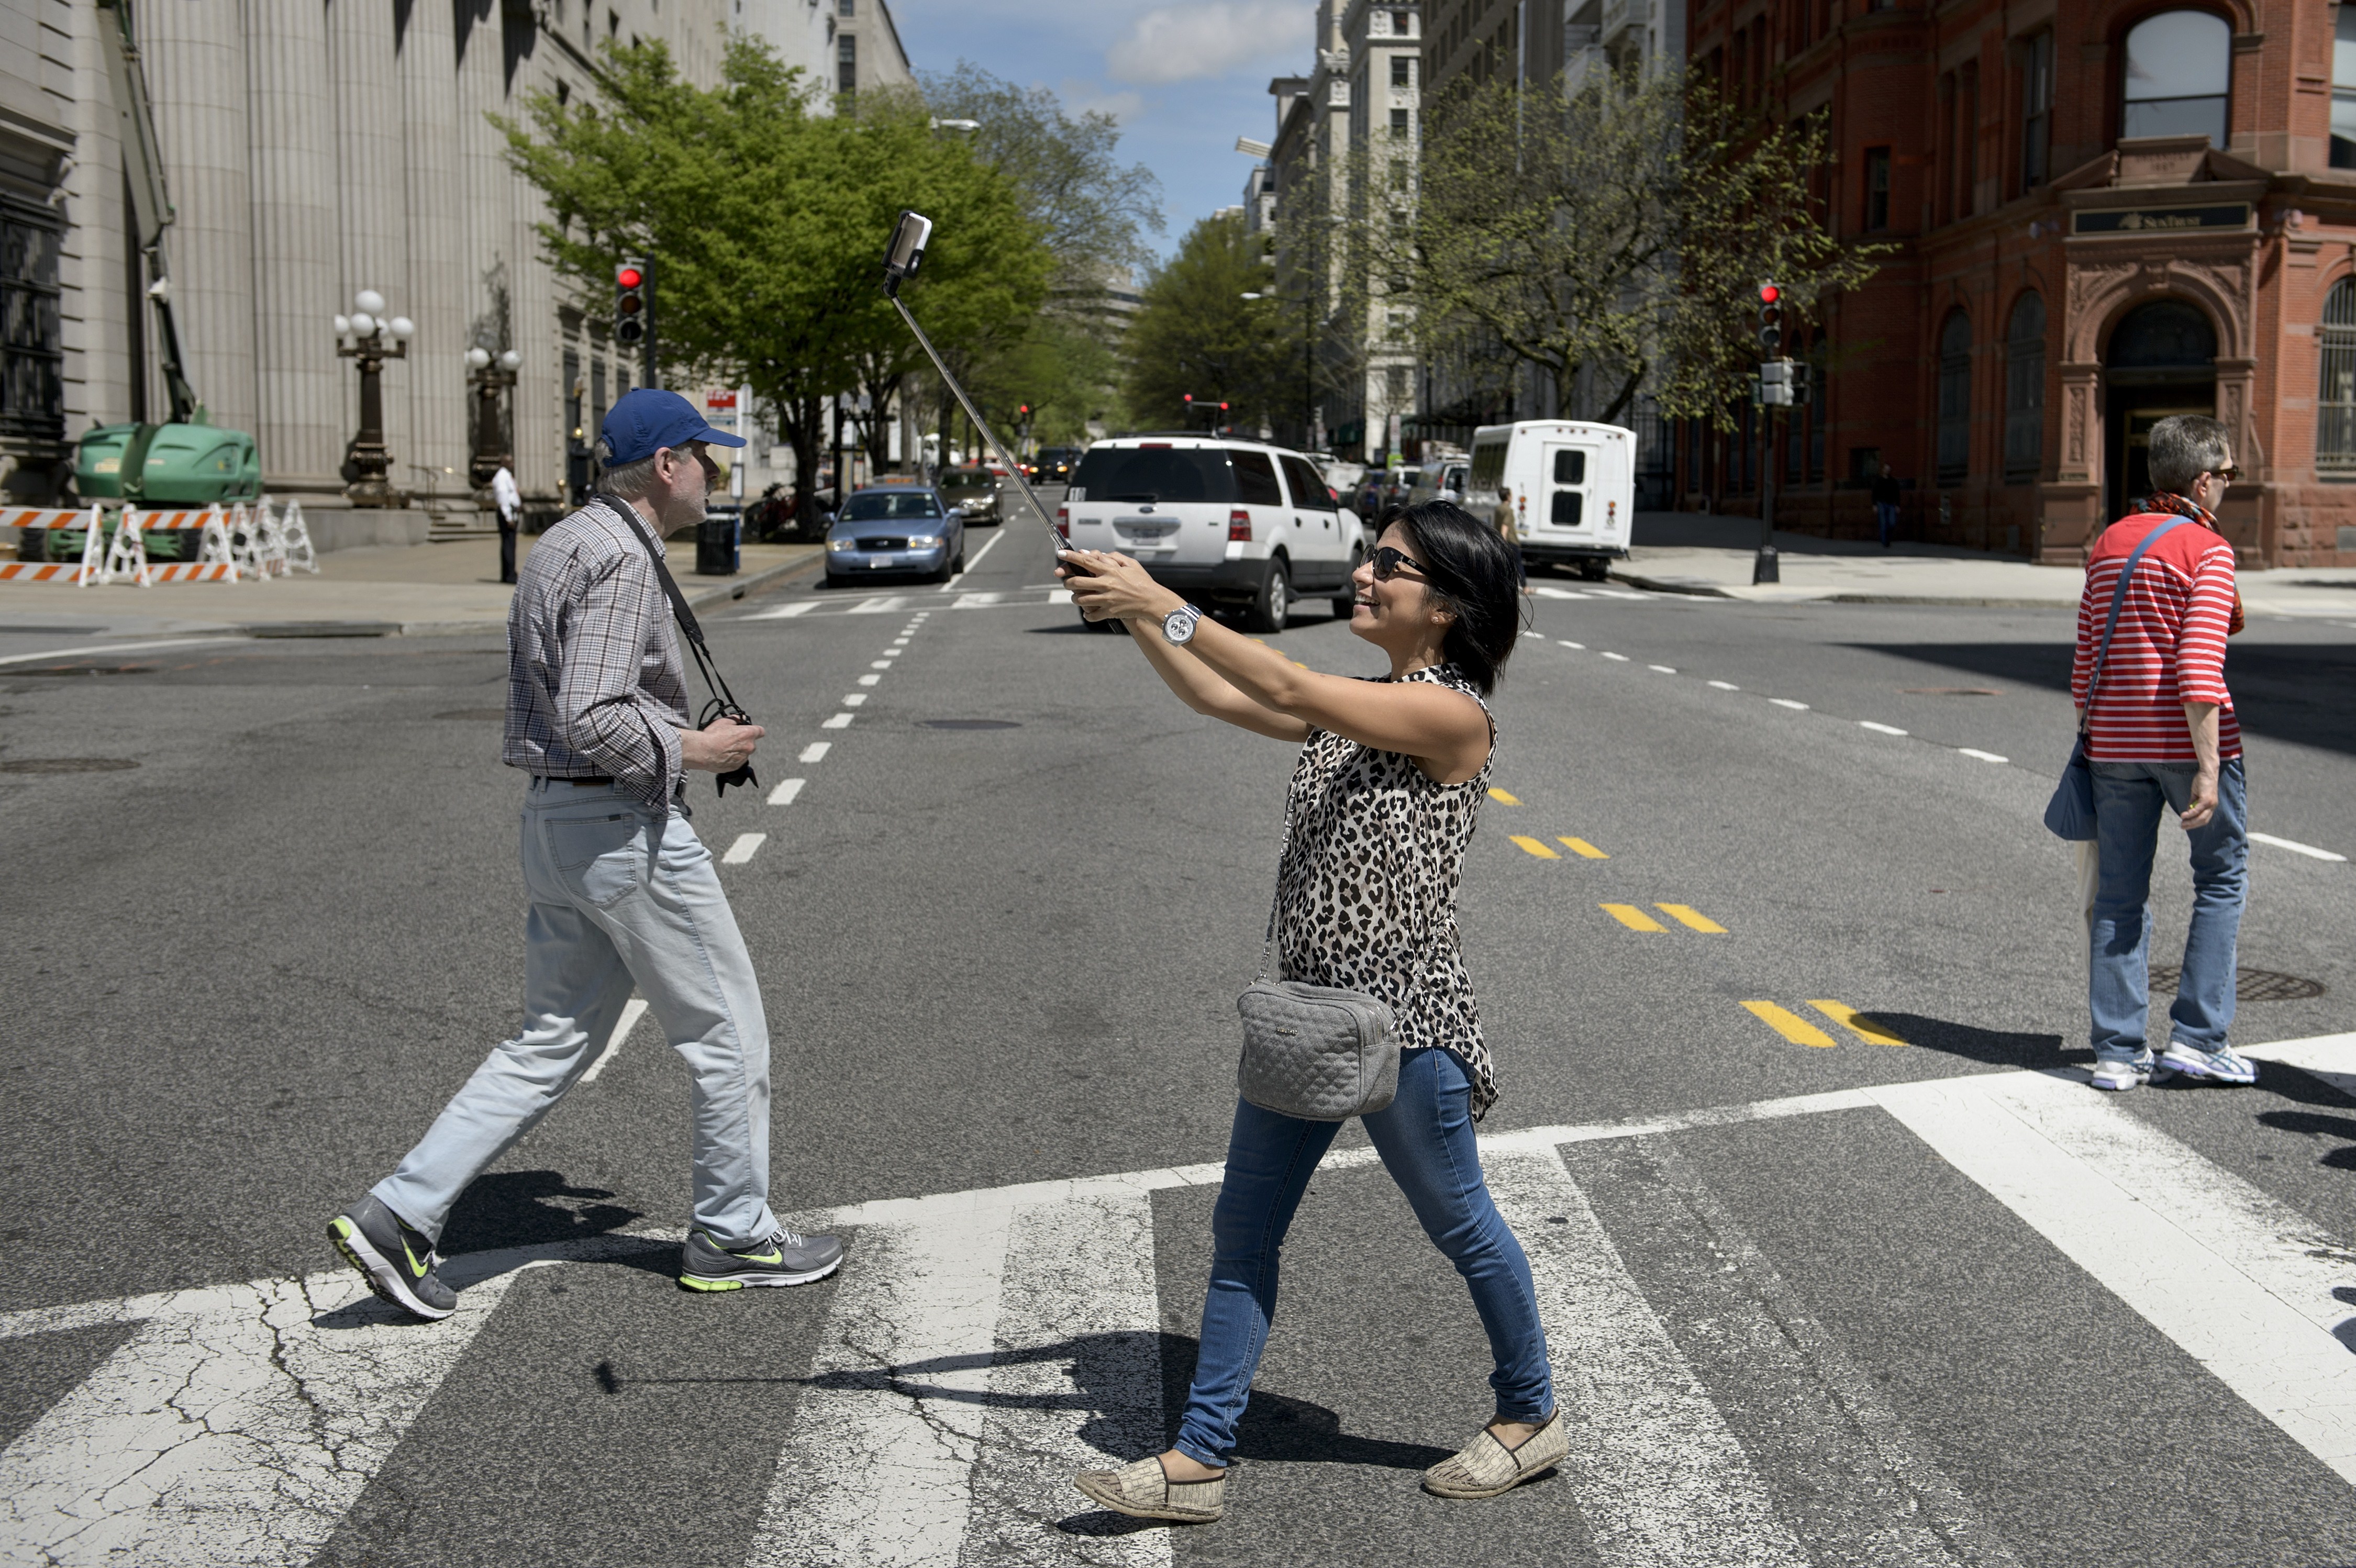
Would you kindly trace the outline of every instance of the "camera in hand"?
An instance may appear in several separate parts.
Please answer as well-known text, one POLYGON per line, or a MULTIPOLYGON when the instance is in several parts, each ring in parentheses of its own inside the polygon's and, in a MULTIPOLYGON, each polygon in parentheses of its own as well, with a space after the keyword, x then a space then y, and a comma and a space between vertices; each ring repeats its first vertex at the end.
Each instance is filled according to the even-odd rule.
MULTIPOLYGON (((707 703, 699 721, 698 729, 708 729, 715 723, 726 719, 741 725, 754 724, 748 713, 732 703, 716 697, 707 703)), ((715 791, 723 797, 730 784, 757 789, 758 781, 751 763, 748 759, 744 764, 728 773, 718 775, 715 791)))

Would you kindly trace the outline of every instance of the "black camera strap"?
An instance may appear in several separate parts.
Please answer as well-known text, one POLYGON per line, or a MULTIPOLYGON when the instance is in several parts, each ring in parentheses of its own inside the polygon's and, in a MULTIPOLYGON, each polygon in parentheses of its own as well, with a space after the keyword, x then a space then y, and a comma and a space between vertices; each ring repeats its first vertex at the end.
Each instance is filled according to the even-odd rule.
MULTIPOLYGON (((676 621, 690 648, 709 692, 712 693, 698 722, 697 728, 706 728, 719 717, 728 717, 741 724, 751 724, 750 716, 738 703, 709 652, 701 627, 633 506, 601 494, 597 499, 617 515, 646 551, 657 578, 671 606, 676 621)), ((757 780, 750 762, 717 779, 717 792, 723 795, 728 785, 757 786, 757 780)))

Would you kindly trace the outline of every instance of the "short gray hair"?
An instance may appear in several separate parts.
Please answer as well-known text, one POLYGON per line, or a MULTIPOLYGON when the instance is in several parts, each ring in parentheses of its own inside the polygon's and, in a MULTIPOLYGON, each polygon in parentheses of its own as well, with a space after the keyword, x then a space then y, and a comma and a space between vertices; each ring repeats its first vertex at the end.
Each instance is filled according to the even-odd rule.
POLYGON ((2212 417, 2183 413, 2158 420, 2149 430, 2147 463, 2153 485, 2158 489, 2180 495, 2188 493, 2202 472, 2214 473, 2225 465, 2229 448, 2228 426, 2212 417))
POLYGON ((660 449, 657 453, 630 463, 605 467, 598 477, 596 487, 600 491, 625 499, 634 499, 648 495, 656 486, 656 467, 660 449))

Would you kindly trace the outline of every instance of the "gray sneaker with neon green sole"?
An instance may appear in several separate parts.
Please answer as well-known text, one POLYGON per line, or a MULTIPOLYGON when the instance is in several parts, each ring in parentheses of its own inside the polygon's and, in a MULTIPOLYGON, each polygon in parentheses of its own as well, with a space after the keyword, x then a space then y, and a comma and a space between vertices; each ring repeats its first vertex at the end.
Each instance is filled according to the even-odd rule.
POLYGON ((682 1249, 680 1284, 687 1289, 707 1292, 730 1291, 750 1287, 801 1285, 825 1277, 839 1268, 843 1253, 839 1239, 826 1234, 805 1236, 781 1229, 758 1244, 739 1250, 725 1250, 713 1243, 702 1230, 691 1230, 682 1249))
POLYGON ((457 1299, 454 1291, 438 1278, 434 1271, 440 1261, 432 1242, 370 1195, 332 1219, 327 1230, 339 1253, 362 1274, 375 1294, 424 1320, 441 1320, 455 1313, 457 1299))

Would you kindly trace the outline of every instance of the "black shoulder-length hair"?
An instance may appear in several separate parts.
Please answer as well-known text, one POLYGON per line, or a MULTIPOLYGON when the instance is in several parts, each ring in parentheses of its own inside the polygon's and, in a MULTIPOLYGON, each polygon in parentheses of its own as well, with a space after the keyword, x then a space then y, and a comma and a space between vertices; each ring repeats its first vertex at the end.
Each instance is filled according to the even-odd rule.
POLYGON ((1494 691, 1498 674, 1516 646, 1521 628, 1520 575, 1514 550, 1495 529, 1482 523, 1458 505, 1437 499, 1418 505, 1389 509, 1379 520, 1376 537, 1395 524, 1406 529, 1416 559, 1428 568, 1428 589, 1453 616, 1442 650, 1484 694, 1494 691))

